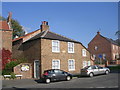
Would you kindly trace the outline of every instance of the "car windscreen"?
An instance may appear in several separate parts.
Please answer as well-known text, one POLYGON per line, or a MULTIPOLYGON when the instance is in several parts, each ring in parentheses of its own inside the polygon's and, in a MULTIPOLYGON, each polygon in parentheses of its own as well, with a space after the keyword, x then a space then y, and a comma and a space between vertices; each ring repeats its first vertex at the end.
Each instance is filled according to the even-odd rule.
POLYGON ((87 69, 91 66, 87 66, 82 69, 87 69))

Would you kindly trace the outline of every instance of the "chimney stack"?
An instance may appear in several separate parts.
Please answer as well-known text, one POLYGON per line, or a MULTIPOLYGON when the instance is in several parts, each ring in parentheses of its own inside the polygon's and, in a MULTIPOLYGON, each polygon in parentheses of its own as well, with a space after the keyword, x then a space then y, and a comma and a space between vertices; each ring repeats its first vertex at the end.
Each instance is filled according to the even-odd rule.
POLYGON ((40 26, 41 28, 41 32, 44 31, 49 30, 49 27, 48 22, 44 21, 42 21, 42 25, 40 26))
POLYGON ((12 19, 12 12, 9 12, 8 16, 7 21, 8 24, 10 29, 12 29, 11 21, 12 19))
POLYGON ((100 35, 100 32, 99 31, 96 33, 100 35))
POLYGON ((7 20, 8 23, 12 22, 11 21, 12 16, 12 12, 9 12, 7 20))

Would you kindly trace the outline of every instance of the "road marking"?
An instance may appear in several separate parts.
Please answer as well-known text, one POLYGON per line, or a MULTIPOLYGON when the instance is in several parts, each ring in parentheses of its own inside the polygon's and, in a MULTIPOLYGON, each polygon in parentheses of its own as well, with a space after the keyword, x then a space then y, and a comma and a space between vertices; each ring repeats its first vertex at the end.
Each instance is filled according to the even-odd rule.
POLYGON ((87 87, 90 88, 118 88, 118 86, 111 86, 109 87, 87 87))

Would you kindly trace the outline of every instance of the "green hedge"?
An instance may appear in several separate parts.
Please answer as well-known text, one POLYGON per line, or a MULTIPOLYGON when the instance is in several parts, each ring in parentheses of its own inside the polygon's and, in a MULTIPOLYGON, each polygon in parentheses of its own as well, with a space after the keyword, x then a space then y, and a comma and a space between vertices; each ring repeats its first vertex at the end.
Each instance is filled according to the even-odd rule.
POLYGON ((120 65, 116 66, 112 66, 108 68, 111 70, 120 70, 120 65))

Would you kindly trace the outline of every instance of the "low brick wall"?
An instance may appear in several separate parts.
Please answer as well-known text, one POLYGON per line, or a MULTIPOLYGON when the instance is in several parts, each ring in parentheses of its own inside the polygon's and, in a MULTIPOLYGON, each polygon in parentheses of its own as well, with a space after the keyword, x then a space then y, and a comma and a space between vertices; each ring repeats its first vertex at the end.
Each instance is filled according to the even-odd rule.
POLYGON ((119 64, 120 66, 120 60, 118 60, 117 59, 116 64, 119 64))
POLYGON ((30 63, 22 63, 14 67, 14 73, 18 75, 22 75, 21 79, 25 79, 32 78, 32 64, 30 63))

